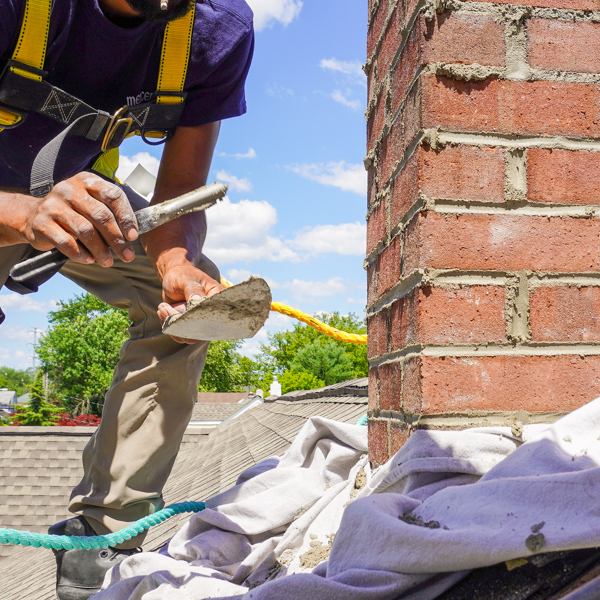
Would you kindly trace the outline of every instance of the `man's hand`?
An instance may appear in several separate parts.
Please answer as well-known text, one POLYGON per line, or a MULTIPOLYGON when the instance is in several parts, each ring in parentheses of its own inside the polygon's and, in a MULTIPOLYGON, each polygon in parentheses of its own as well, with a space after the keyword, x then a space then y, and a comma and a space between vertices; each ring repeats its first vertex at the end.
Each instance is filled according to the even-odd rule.
POLYGON ((129 242, 138 238, 138 230, 136 218, 124 192, 117 186, 89 172, 83 172, 54 186, 53 190, 43 199, 34 199, 27 219, 22 228, 23 239, 37 249, 45 251, 55 247, 72 260, 82 263, 91 263, 95 261, 103 267, 110 267, 113 263, 110 248, 126 263, 134 259, 134 252, 129 242))
MULTIPOLYGON (((164 302, 159 305, 157 313, 162 323, 170 316, 185 312, 187 300, 207 296, 211 296, 225 288, 221 284, 194 266, 190 263, 169 267, 163 276, 163 296, 164 302)), ((198 341, 171 336, 176 342, 192 344, 198 341)))

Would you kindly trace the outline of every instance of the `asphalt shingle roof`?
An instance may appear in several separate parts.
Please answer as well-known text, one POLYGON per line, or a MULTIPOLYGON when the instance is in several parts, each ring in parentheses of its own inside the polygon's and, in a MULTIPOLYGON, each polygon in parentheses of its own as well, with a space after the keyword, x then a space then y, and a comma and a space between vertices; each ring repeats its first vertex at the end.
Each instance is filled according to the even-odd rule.
MULTIPOLYGON (((367 379, 363 378, 312 391, 291 393, 253 407, 232 421, 211 430, 208 436, 203 429, 188 428, 183 445, 164 493, 166 504, 188 500, 203 500, 231 487, 243 471, 264 459, 285 452, 309 417, 316 415, 354 424, 367 410, 367 379)), ((0 527, 43 532, 53 523, 70 516, 65 507, 71 489, 81 478, 81 452, 94 428, 63 428, 19 428, 18 432, 0 431, 0 497, 4 498, 0 515, 0 527)), ((54 600, 54 560, 50 551, 42 549, 0 546, 0 600, 54 600)), ((163 545, 188 517, 180 515, 150 530, 144 546, 145 550, 153 550, 163 545)))

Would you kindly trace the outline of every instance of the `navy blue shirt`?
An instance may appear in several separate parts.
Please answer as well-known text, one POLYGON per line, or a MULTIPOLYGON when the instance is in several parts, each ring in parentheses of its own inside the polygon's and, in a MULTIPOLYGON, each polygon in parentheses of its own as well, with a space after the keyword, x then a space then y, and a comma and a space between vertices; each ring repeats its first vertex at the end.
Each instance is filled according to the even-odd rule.
MULTIPOLYGON (((55 0, 52 11, 47 54, 44 69, 48 72, 47 81, 99 109, 113 113, 121 106, 144 103, 156 89, 165 25, 145 22, 134 28, 123 28, 110 21, 102 12, 96 0, 55 0)), ((251 10, 244 0, 204 0, 197 2, 193 38, 185 88, 188 95, 180 126, 197 126, 243 114, 246 110, 244 85, 252 57, 254 41, 251 10)), ((0 187, 29 187, 30 169, 37 152, 64 128, 58 123, 37 113, 30 113, 21 127, 0 132, 0 187)), ((62 180, 81 172, 100 151, 100 144, 78 136, 66 139, 56 165, 55 181, 62 180)), ((10 57, 18 37, 25 0, 0 0, 0 56, 10 57)))

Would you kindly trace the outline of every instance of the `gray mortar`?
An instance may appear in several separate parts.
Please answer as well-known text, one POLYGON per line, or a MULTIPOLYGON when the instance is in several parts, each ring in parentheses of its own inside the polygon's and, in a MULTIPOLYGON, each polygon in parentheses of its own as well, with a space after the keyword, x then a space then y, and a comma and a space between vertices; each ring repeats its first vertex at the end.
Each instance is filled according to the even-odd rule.
POLYGON ((451 64, 450 63, 431 63, 422 69, 421 73, 428 74, 434 74, 438 76, 442 76, 462 81, 482 81, 489 78, 496 77, 502 77, 506 71, 500 67, 492 67, 484 66, 474 63, 468 65, 460 64, 451 64))
POLYGON ((531 288, 547 286, 555 286, 560 285, 570 287, 596 287, 600 286, 600 273, 547 273, 537 272, 530 275, 529 282, 531 288))
POLYGON ((369 359, 369 367, 378 367, 389 364, 402 363, 407 360, 424 356, 435 358, 464 358, 509 356, 513 357, 538 356, 554 357, 559 356, 600 356, 600 342, 583 342, 579 343, 567 342, 558 342, 536 343, 528 342, 516 345, 510 344, 501 344, 489 342, 484 344, 464 344, 432 345, 415 344, 391 353, 369 359))
POLYGON ((515 149, 507 149, 505 152, 505 203, 514 205, 527 203, 527 157, 526 150, 519 148, 515 149))
POLYGON ((507 329, 507 339, 514 344, 526 342, 530 340, 531 336, 529 325, 529 290, 527 274, 522 272, 516 276, 508 280, 505 289, 505 314, 507 329))
POLYGON ((467 410, 463 412, 439 413, 426 415, 402 412, 374 410, 368 413, 369 419, 378 419, 404 423, 408 425, 410 430, 461 430, 474 427, 510 427, 512 433, 521 426, 532 424, 553 424, 569 412, 557 412, 497 411, 467 410))
POLYGON ((580 138, 564 136, 523 135, 488 132, 458 132, 446 131, 440 128, 433 130, 425 130, 421 132, 419 139, 422 140, 424 135, 429 135, 428 131, 435 131, 439 144, 446 144, 467 145, 481 147, 502 147, 516 149, 532 148, 551 149, 562 149, 576 151, 600 151, 600 140, 596 139, 580 138))

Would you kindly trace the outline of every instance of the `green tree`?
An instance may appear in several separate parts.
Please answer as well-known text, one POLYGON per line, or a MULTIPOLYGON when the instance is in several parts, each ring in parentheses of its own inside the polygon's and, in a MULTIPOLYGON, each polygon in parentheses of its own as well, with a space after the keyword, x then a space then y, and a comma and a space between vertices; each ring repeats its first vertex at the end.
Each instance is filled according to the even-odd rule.
POLYGON ((318 379, 314 374, 303 371, 298 371, 288 370, 278 377, 280 383, 282 387, 282 393, 284 394, 292 391, 301 390, 309 390, 319 388, 325 386, 325 381, 318 379))
POLYGON ((352 362, 350 357, 341 346, 332 341, 322 343, 315 341, 301 348, 296 352, 292 365, 292 370, 300 372, 304 372, 312 374, 319 380, 325 381, 325 385, 331 385, 335 383, 353 378, 354 374, 352 362))
POLYGON ((46 394, 43 383, 43 374, 40 369, 31 388, 30 397, 30 402, 27 404, 15 406, 16 412, 12 419, 12 423, 24 426, 49 426, 54 425, 59 418, 58 415, 63 412, 63 408, 57 406, 47 401, 46 394))
POLYGON ((27 370, 16 370, 9 367, 0 367, 0 388, 6 388, 15 391, 19 397, 20 396, 29 392, 31 384, 34 382, 31 373, 27 370))
POLYGON ((210 343, 206 361, 198 389, 203 392, 229 392, 242 391, 245 384, 244 364, 243 357, 236 351, 241 345, 240 340, 234 341, 214 341, 210 343))
MULTIPOLYGON (((304 324, 295 323, 291 329, 270 334, 266 343, 261 345, 261 351, 256 360, 263 373, 264 389, 268 390, 273 373, 279 373, 281 382, 285 373, 289 372, 285 379, 287 386, 282 385, 282 391, 292 391, 293 384, 301 386, 293 389, 312 389, 340 381, 367 376, 368 371, 366 351, 366 344, 357 344, 335 340, 304 324), (310 379, 306 377, 299 378, 300 372, 314 375, 313 384, 309 383, 310 379), (318 358, 311 359, 310 353, 318 353, 318 358), (325 375, 329 368, 332 371, 325 375)), ((315 315, 318 319, 335 328, 349 333, 366 334, 366 327, 356 314, 352 313, 343 316, 336 312, 315 315)))
POLYGON ((53 393, 65 406, 68 412, 74 415, 82 413, 91 413, 100 414, 105 394, 112 380, 113 371, 118 361, 120 348, 128 336, 127 329, 129 322, 126 311, 113 308, 90 294, 83 294, 65 302, 59 302, 57 310, 49 312, 49 330, 40 340, 37 350, 43 369, 49 374, 53 393))

